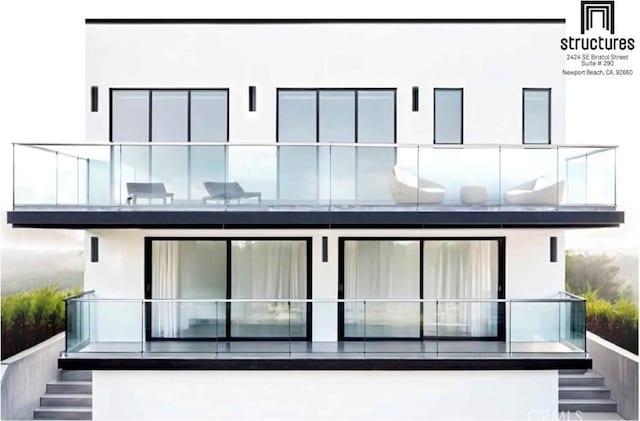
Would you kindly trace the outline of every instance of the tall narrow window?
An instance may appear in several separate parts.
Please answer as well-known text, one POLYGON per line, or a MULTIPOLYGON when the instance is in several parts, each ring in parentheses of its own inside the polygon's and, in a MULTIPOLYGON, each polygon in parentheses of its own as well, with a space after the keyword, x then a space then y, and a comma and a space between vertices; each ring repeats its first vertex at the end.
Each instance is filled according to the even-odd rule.
POLYGON ((117 90, 112 93, 111 137, 113 142, 146 142, 150 141, 149 132, 149 91, 143 90, 117 90))
POLYGON ((191 142, 222 142, 227 141, 227 134, 228 130, 227 123, 228 109, 227 111, 228 93, 224 90, 195 90, 190 92, 190 138, 191 142))
POLYGON ((316 118, 317 92, 312 90, 283 90, 278 92, 278 142, 309 143, 317 141, 317 120, 316 118))
POLYGON ((523 143, 528 144, 547 144, 551 143, 550 136, 551 138, 551 89, 543 88, 523 88, 523 143))
POLYGON ((439 144, 463 144, 463 89, 437 88, 434 91, 434 143, 439 144))
POLYGON ((391 90, 358 90, 358 113, 357 117, 358 131, 358 142, 367 143, 395 143, 395 91, 391 90))
POLYGON ((188 140, 188 91, 152 91, 152 142, 179 142, 188 140))

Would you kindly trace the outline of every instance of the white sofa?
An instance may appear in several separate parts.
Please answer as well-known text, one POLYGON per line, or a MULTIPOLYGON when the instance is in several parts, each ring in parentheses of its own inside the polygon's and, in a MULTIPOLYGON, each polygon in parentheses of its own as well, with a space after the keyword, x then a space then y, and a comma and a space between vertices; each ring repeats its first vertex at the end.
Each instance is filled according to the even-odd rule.
POLYGON ((536 205, 557 206, 563 198, 565 181, 554 182, 544 177, 539 177, 518 185, 510 189, 504 193, 504 203, 508 205, 536 205))
POLYGON ((397 165, 395 165, 392 170, 390 181, 390 189, 392 198, 396 203, 403 204, 414 204, 418 202, 424 204, 439 204, 443 202, 445 193, 444 187, 437 183, 424 179, 422 179, 397 165))

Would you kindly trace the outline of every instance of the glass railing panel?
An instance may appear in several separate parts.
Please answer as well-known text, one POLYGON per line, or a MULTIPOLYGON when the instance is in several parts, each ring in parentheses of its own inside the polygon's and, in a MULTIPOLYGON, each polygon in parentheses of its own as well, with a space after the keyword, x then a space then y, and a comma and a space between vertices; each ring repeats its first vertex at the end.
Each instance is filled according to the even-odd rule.
POLYGON ((66 352, 81 352, 85 347, 89 345, 90 337, 89 324, 90 320, 89 315, 89 302, 85 301, 78 301, 74 299, 68 299, 66 305, 66 352))
POLYGON ((394 204, 391 193, 389 181, 396 161, 396 148, 386 147, 373 147, 361 146, 356 151, 356 204, 362 206, 362 205, 377 206, 388 206, 394 204))
POLYGON ((278 192, 277 200, 279 205, 300 206, 314 206, 319 204, 320 190, 320 156, 319 149, 315 146, 304 146, 282 145, 278 147, 278 156, 277 160, 278 172, 278 192))
POLYGON ((356 160, 356 146, 350 145, 332 145, 330 148, 329 164, 330 176, 330 194, 331 206, 337 208, 343 206, 350 206, 356 203, 357 193, 356 160))
POLYGON ((575 352, 586 352, 586 301, 582 300, 573 300, 569 301, 564 301, 560 303, 560 342, 575 352))
POLYGON ((82 352, 101 353, 143 353, 143 300, 105 300, 95 299, 88 302, 90 341, 89 345, 82 349, 82 352))
POLYGON ((501 154, 500 160, 501 164, 500 182, 501 188, 501 205, 519 207, 556 207, 562 202, 564 195, 564 182, 558 178, 558 150, 554 148, 528 147, 512 147, 504 146, 500 148, 501 154))
POLYGON ((146 328, 146 335, 145 352, 156 353, 206 353, 215 354, 218 350, 218 342, 220 337, 225 338, 225 324, 226 312, 217 310, 219 306, 224 307, 224 303, 220 304, 214 301, 183 301, 147 300, 145 304, 146 310, 146 316, 150 318, 146 328))
POLYGON ((189 205, 189 148, 186 146, 167 146, 160 144, 150 147, 150 182, 163 186, 157 190, 152 190, 151 194, 150 203, 154 203, 170 204, 174 206, 189 205), (164 193, 170 196, 163 196, 164 193))
POLYGON ((615 148, 579 147, 560 147, 559 152, 559 175, 566 193, 562 204, 577 206, 587 205, 592 206, 615 206, 615 166, 616 152, 615 148))
POLYGON ((417 355, 423 351, 422 345, 420 324, 421 320, 421 307, 419 301, 395 301, 392 299, 383 301, 364 301, 364 318, 363 326, 365 353, 390 354, 399 353, 417 355))
POLYGON ((190 146, 188 153, 189 164, 189 190, 188 197, 193 204, 203 204, 208 209, 224 208, 225 200, 225 192, 224 185, 227 181, 226 175, 227 155, 227 147, 222 145, 218 146, 213 145, 199 146, 190 146))
POLYGON ((14 205, 55 205, 57 202, 57 155, 56 151, 44 146, 18 145, 14 145, 14 205))
POLYGON ((469 354, 503 354, 507 352, 507 347, 505 339, 504 321, 505 317, 504 310, 504 303, 495 301, 456 301, 438 300, 437 325, 438 353, 469 354))
POLYGON ((447 206, 497 206, 500 202, 500 157, 498 147, 488 147, 458 146, 456 147, 420 147, 419 158, 420 174, 420 182, 424 187, 420 192, 420 207, 447 206))
POLYGON ((278 204, 278 149, 276 145, 255 146, 247 145, 228 145, 227 174, 226 179, 227 183, 238 183, 236 184, 229 184, 227 190, 228 206, 258 207, 278 204), (237 194, 238 186, 245 193, 253 193, 244 197, 237 194))
MULTIPOLYGON (((147 145, 119 145, 119 152, 117 160, 119 166, 115 171, 118 175, 119 185, 117 189, 118 196, 115 197, 117 203, 123 206, 132 205, 147 205, 152 204, 153 199, 145 198, 143 194, 138 197, 137 192, 137 186, 142 186, 151 182, 151 148, 147 145)), ((155 204, 162 203, 162 199, 156 199, 155 204)))
POLYGON ((532 355, 539 354, 571 352, 571 348, 561 342, 561 322, 562 306, 560 302, 555 300, 542 300, 540 301, 511 301, 510 306, 510 349, 512 354, 525 354, 532 355))

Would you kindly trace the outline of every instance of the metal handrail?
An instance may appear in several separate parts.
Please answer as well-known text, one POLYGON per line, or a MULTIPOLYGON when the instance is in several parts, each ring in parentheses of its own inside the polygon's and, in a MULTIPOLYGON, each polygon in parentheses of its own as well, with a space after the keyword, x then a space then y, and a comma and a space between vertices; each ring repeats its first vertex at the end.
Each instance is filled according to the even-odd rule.
POLYGON ((489 298, 467 299, 443 298, 405 299, 400 298, 394 299, 375 298, 367 299, 296 299, 298 298, 286 299, 279 298, 271 299, 190 299, 154 298, 150 299, 120 298, 73 298, 77 302, 106 302, 163 303, 361 303, 365 302, 382 303, 485 303, 550 303, 573 302, 585 301, 584 298, 562 291, 559 293, 571 296, 567 298, 536 298, 528 299, 524 298, 496 299, 489 298))
POLYGON ((67 297, 63 299, 63 301, 74 300, 79 299, 80 297, 94 293, 95 293, 95 290, 87 290, 89 291, 84 291, 72 296, 67 297))

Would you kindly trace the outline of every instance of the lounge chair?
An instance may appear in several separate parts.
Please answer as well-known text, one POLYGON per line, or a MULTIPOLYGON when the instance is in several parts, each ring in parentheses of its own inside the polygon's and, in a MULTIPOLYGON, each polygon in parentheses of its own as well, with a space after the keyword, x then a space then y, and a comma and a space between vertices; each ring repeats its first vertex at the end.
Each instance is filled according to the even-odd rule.
POLYGON ((243 188, 236 182, 204 182, 204 185, 209 195, 202 198, 202 203, 205 204, 210 200, 222 200, 220 201, 237 200, 239 204, 241 199, 257 198, 258 203, 261 203, 261 192, 245 192, 243 188))
POLYGON ((173 203, 174 193, 168 193, 163 183, 148 183, 130 182, 126 183, 128 193, 127 204, 132 204, 136 205, 138 199, 163 199, 163 204, 167 204, 167 199, 171 199, 171 203, 173 203))
POLYGON ((550 182, 544 177, 538 177, 538 178, 525 182, 514 187, 504 193, 504 202, 508 205, 546 205, 555 206, 559 204, 564 192, 564 181, 554 182, 550 182))
POLYGON ((401 204, 414 204, 418 203, 429 204, 439 204, 443 202, 445 194, 445 190, 443 186, 429 180, 420 178, 397 165, 395 165, 392 170, 390 181, 390 187, 391 195, 395 202, 401 204))

